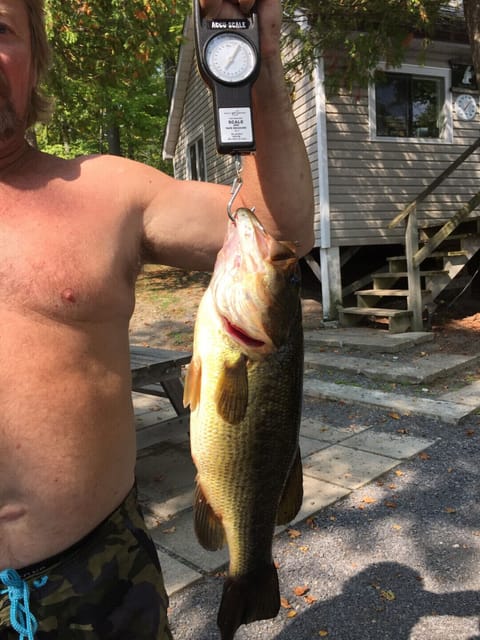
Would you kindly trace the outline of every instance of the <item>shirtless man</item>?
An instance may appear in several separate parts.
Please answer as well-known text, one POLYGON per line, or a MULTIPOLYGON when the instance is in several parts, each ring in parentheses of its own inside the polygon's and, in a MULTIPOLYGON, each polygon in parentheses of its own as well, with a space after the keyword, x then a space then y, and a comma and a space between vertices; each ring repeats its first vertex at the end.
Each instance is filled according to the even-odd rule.
MULTIPOLYGON (((166 618, 166 601, 155 553, 136 504, 134 491, 135 439, 130 383, 128 325, 134 306, 134 284, 143 261, 193 269, 210 269, 223 242, 229 187, 175 180, 150 167, 121 158, 104 156, 65 160, 40 153, 25 142, 25 129, 36 120, 36 88, 44 68, 38 57, 45 40, 40 18, 43 0, 0 0, 0 407, 0 639, 29 638, 62 638, 171 639, 166 618)), ((292 114, 279 54, 280 0, 258 0, 262 47, 262 71, 253 91, 258 153, 245 161, 244 184, 237 205, 252 206, 268 230, 278 237, 297 241, 300 256, 311 248, 313 241, 311 176, 304 146, 292 114)), ((216 17, 238 16, 250 10, 254 0, 201 0, 205 11, 216 17)))

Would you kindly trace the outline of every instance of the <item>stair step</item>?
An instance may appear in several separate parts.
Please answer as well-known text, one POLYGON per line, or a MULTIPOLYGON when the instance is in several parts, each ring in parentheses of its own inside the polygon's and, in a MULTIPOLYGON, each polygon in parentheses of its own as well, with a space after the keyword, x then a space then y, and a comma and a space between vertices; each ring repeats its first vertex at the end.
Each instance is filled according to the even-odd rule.
POLYGON ((402 333, 408 330, 411 325, 412 312, 407 310, 372 307, 345 307, 338 306, 340 324, 344 326, 354 326, 360 322, 364 318, 372 317, 384 318, 388 318, 388 325, 390 333, 402 333))
MULTIPOLYGON (((355 292, 355 295, 360 296, 365 296, 388 297, 406 297, 409 293, 408 289, 370 289, 366 290, 359 290, 355 292)), ((428 290, 422 290, 422 295, 429 295, 431 292, 428 290)))
MULTIPOLYGON (((433 252, 429 257, 433 258, 456 257, 467 256, 468 252, 461 250, 455 250, 449 251, 441 251, 433 252)), ((406 261, 406 256, 390 256, 386 258, 388 262, 402 261, 406 261)))
MULTIPOLYGON (((374 277, 376 279, 389 278, 387 279, 398 278, 407 278, 409 274, 405 271, 400 272, 384 272, 376 273, 374 277)), ((432 270, 420 271, 420 276, 433 277, 437 275, 448 275, 448 270, 432 270)))
POLYGON ((409 317, 413 314, 410 311, 406 310, 393 309, 389 308, 369 307, 341 307, 340 309, 343 314, 363 316, 388 317, 388 318, 397 317, 409 317))

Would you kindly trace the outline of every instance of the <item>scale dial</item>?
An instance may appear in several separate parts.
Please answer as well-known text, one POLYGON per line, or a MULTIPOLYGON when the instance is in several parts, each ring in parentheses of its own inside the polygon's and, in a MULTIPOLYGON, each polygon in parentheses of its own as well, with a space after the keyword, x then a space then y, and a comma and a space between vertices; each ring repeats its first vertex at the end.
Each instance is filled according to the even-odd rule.
POLYGON ((477 112, 477 105, 474 96, 467 94, 459 94, 455 101, 455 109, 458 117, 462 120, 468 121, 474 119, 477 112))
POLYGON ((244 38, 238 34, 224 32, 214 36, 208 42, 205 49, 205 61, 209 71, 217 80, 229 84, 234 84, 243 82, 251 76, 255 69, 257 61, 257 54, 255 48, 244 38))

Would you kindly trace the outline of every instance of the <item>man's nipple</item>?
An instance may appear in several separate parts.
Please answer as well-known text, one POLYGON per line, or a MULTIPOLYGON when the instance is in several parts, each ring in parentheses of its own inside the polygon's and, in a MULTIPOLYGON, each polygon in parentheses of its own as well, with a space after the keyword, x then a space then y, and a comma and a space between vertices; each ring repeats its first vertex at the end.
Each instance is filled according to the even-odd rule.
POLYGON ((62 292, 61 296, 63 300, 67 302, 74 303, 76 302, 76 298, 74 292, 71 288, 67 288, 62 291, 62 292))

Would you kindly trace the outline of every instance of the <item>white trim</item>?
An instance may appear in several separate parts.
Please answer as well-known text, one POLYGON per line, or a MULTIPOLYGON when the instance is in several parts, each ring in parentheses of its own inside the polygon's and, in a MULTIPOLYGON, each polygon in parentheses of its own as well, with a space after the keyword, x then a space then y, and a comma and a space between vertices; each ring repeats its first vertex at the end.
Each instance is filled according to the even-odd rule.
POLYGON ((328 156, 327 121, 326 112, 325 75, 323 57, 319 57, 314 68, 313 76, 315 96, 316 116, 317 148, 318 176, 319 213, 320 223, 320 261, 323 317, 328 319, 331 314, 331 287, 328 263, 328 250, 331 246, 331 231, 329 185, 328 156))
POLYGON ((194 48, 193 21, 191 16, 187 16, 184 26, 183 35, 183 41, 180 47, 174 85, 164 138, 163 151, 163 160, 174 159, 180 126, 183 114, 185 98, 187 90, 191 67, 194 57, 194 48))
POLYGON ((376 129, 375 83, 370 83, 368 92, 369 116, 370 140, 376 142, 386 142, 418 144, 453 144, 453 116, 451 84, 451 72, 450 68, 444 67, 433 67, 421 66, 410 64, 404 64, 398 67, 390 68, 383 63, 378 65, 380 69, 393 73, 401 73, 415 75, 423 75, 432 77, 443 78, 444 82, 444 90, 445 98, 442 113, 445 121, 441 137, 437 138, 413 138, 376 136, 376 129))
POLYGON ((329 188, 328 149, 326 107, 325 82, 324 62, 322 58, 318 58, 314 70, 314 83, 316 114, 317 146, 318 170, 319 206, 320 220, 320 232, 321 234, 319 246, 323 248, 329 248, 331 244, 330 207, 329 188))

